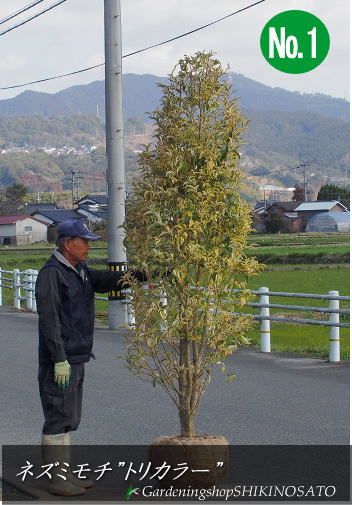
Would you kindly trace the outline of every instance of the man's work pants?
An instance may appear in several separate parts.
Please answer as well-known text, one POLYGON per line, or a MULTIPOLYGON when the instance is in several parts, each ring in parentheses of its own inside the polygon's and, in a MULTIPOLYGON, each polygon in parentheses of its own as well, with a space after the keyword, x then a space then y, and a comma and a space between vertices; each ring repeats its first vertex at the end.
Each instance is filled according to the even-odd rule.
POLYGON ((71 364, 71 372, 70 383, 68 387, 64 389, 58 387, 54 380, 54 363, 40 363, 38 373, 39 389, 45 420, 42 431, 43 435, 53 435, 76 430, 81 420, 84 373, 84 363, 76 364, 71 364))

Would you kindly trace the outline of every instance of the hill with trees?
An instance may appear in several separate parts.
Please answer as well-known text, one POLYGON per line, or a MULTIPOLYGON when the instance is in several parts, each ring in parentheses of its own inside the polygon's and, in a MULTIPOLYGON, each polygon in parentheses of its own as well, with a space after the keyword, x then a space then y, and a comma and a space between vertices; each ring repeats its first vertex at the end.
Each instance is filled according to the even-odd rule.
POLYGON ((49 116, 38 115, 34 116, 14 117, 0 117, 0 146, 4 147, 9 146, 32 146, 38 148, 47 146, 64 147, 62 146, 76 147, 87 143, 92 144, 105 141, 105 131, 104 126, 96 116, 88 115, 49 116))
MULTIPOLYGON (((5 186, 18 181, 28 185, 36 191, 52 189, 61 186, 65 189, 69 188, 70 180, 65 171, 76 168, 86 174, 104 177, 106 167, 104 126, 96 116, 80 115, 68 116, 2 117, 0 121, 0 184, 5 186), (91 152, 81 153, 49 154, 44 152, 43 148, 77 147, 82 146, 98 146, 91 152), (22 146, 22 152, 10 152, 13 146, 22 146)), ((348 124, 340 119, 328 118, 308 112, 254 111, 246 110, 245 115, 250 121, 245 135, 246 143, 241 146, 241 167, 248 175, 254 186, 268 181, 291 186, 302 182, 302 171, 289 170, 304 161, 316 160, 314 170, 319 187, 330 178, 341 183, 347 180, 349 169, 349 135, 348 124)), ((141 144, 152 142, 152 129, 139 118, 129 118, 125 123, 125 132, 126 162, 129 180, 136 175, 138 168, 136 151, 141 148, 141 144)), ((252 199, 256 198, 256 192, 252 191, 252 199)))
MULTIPOLYGON (((323 183, 347 184, 349 171, 349 105, 347 101, 319 94, 304 94, 270 87, 239 74, 228 74, 233 89, 245 116, 249 121, 248 130, 245 136, 246 143, 241 146, 241 167, 247 174, 245 191, 249 200, 258 198, 259 185, 268 183, 291 186, 302 183, 302 171, 292 169, 307 160, 315 160, 313 184, 317 191, 323 183)), ((104 177, 106 169, 104 113, 104 81, 96 81, 91 84, 71 87, 54 94, 26 91, 11 99, 0 101, 0 185, 5 186, 15 183, 24 183, 33 191, 50 191, 70 188, 70 177, 65 171, 76 168, 87 176, 104 177), (77 148, 81 146, 89 146, 86 152, 49 153, 42 148, 77 148), (18 146, 22 152, 15 152, 18 146)), ((161 91, 156 82, 167 84, 168 78, 151 75, 125 74, 124 79, 124 101, 126 166, 128 183, 138 172, 138 152, 144 144, 152 142, 152 126, 144 111, 154 111, 159 105, 161 91)), ((88 191, 94 188, 94 182, 84 181, 88 191)))
MULTIPOLYGON (((232 82, 232 87, 239 99, 240 106, 245 109, 258 110, 302 111, 316 113, 345 120, 349 120, 349 103, 345 100, 317 93, 313 94, 295 92, 291 92, 281 88, 274 88, 248 78, 241 74, 231 73, 227 77, 232 82)), ((27 90, 13 98, 0 101, 0 116, 69 115, 84 114, 97 115, 103 118, 105 114, 104 81, 96 81, 86 85, 74 86, 53 94, 27 90)), ((163 84, 168 84, 168 77, 160 77, 148 74, 140 75, 127 73, 123 77, 123 96, 124 118, 135 116, 147 120, 145 112, 155 110, 159 104, 162 90, 156 86, 157 81, 163 84)))

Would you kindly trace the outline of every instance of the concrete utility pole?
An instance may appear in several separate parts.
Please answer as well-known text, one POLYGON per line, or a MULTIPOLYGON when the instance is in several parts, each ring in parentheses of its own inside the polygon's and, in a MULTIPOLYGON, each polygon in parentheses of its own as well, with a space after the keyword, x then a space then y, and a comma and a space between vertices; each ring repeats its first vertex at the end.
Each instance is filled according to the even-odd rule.
MULTIPOLYGON (((125 181, 122 108, 122 59, 121 36, 121 15, 120 0, 104 0, 105 50, 105 82, 106 134, 108 165, 107 176, 108 216, 108 265, 110 270, 123 271, 127 270, 126 259, 126 253, 123 242, 125 236, 123 228, 118 228, 125 221, 125 181)), ((127 327, 127 305, 122 303, 124 296, 119 292, 109 292, 109 329, 127 327)))
POLYGON ((303 184, 304 188, 304 201, 307 202, 307 192, 306 188, 307 184, 306 179, 306 168, 304 168, 304 180, 303 184))

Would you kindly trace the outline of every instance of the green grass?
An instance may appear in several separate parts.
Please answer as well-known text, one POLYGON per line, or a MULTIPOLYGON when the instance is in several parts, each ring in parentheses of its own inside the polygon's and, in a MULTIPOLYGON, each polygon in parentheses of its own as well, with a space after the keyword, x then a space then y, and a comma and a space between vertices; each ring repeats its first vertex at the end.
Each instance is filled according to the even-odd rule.
MULTIPOLYGON (((290 352, 311 356, 328 359, 329 355, 329 328, 321 326, 302 325, 294 324, 284 324, 271 322, 271 347, 272 351, 290 352)), ((350 356, 349 339, 349 328, 340 328, 340 354, 342 360, 348 360, 350 356)), ((252 345, 256 347, 260 347, 260 328, 259 323, 256 323, 247 335, 250 340, 252 345)))
MULTIPOLYGON (((30 268, 39 270, 49 258, 54 250, 53 245, 46 251, 32 251, 28 253, 9 251, 2 249, 0 251, 0 267, 6 270, 12 270, 16 268, 23 270, 30 268)), ((101 258, 105 251, 96 251, 92 248, 89 254, 89 259, 97 258, 101 258)))
POLYGON ((276 247, 290 245, 288 244, 297 245, 301 244, 304 245, 316 245, 337 243, 349 243, 349 233, 297 233, 295 234, 253 234, 248 237, 248 242, 251 244, 255 244, 259 246, 274 246, 276 247))
MULTIPOLYGON (((34 243, 22 245, 14 246, 6 246, 0 245, 0 254, 9 250, 10 249, 15 249, 19 251, 23 250, 32 249, 44 249, 53 250, 55 247, 55 243, 39 242, 38 243, 34 243)), ((93 245, 92 244, 91 249, 100 248, 107 248, 107 242, 102 240, 100 240, 93 245)))
MULTIPOLYGON (((349 296, 349 269, 345 268, 337 269, 322 269, 317 270, 309 270, 275 271, 265 271, 258 275, 252 277, 248 279, 248 288, 253 289, 263 286, 267 286, 272 291, 279 291, 324 294, 331 290, 338 290, 341 295, 349 296)), ((300 300, 294 298, 291 304, 300 300)), ((280 298, 275 297, 278 301, 280 298)), ((319 300, 314 301, 319 303, 319 300)))
MULTIPOLYGON (((248 280, 248 288, 257 289, 262 286, 266 286, 272 291, 282 291, 324 294, 331 290, 338 290, 341 295, 349 295, 349 271, 345 266, 330 270, 322 265, 320 269, 309 269, 309 264, 305 270, 271 271, 266 271, 248 280)), ((329 327, 278 323, 272 323, 272 350, 294 352, 326 358, 328 357, 328 341, 329 327)), ((52 253, 53 245, 49 245, 47 252, 41 251, 24 254, 8 251, 4 248, 0 248, 0 266, 5 269, 10 270, 17 268, 23 271, 28 268, 40 269, 52 253)), ((324 307, 328 307, 328 302, 323 300, 295 298, 270 297, 271 303, 324 307)), ((271 314, 286 313, 292 317, 313 319, 322 317, 319 313, 276 309, 271 309, 271 314)), ((340 329, 342 355, 343 359, 347 359, 349 351, 348 329, 340 329)), ((253 345, 259 346, 259 324, 255 322, 255 327, 248 333, 253 345)), ((108 303, 104 301, 96 301, 96 313, 108 313, 108 303)), ((90 259, 105 257, 105 251, 96 251, 92 248, 89 255, 90 259)), ((3 292, 5 303, 12 304, 12 291, 4 289, 3 292)), ((323 245, 315 246, 309 248, 295 247, 300 251, 304 249, 326 250, 323 245)), ((259 313, 258 309, 244 307, 243 311, 250 313, 259 313)), ((105 268, 105 264, 96 264, 93 268, 101 269, 105 268)), ((97 317, 100 322, 107 323, 107 317, 97 317)), ((340 302, 341 308, 348 307, 348 302, 340 302)), ((272 249, 278 254, 282 254, 279 247, 272 249)), ((339 249, 346 246, 335 246, 333 250, 339 249)), ((283 239, 292 238, 291 234, 283 239)), ((253 297, 253 301, 258 301, 257 297, 253 297)), ((295 267, 291 263, 288 267, 295 267)), ((330 233, 327 238, 331 240, 330 233)), ((282 242, 283 235, 279 238, 282 242)), ((298 265, 301 269, 304 265, 298 265)), ((252 249, 253 254, 256 249, 252 249)))
MULTIPOLYGON (((340 295, 349 296, 349 268, 340 269, 300 270, 293 271, 265 272, 248 280, 248 287, 253 290, 263 286, 267 287, 272 291, 276 291, 324 294, 331 290, 338 290, 340 295)), ((287 352, 293 352, 316 357, 329 358, 329 328, 322 326, 305 325, 271 322, 271 342, 272 350, 287 352)), ((292 298, 272 296, 269 303, 318 307, 328 307, 329 301, 318 299, 292 298)), ((329 319, 326 314, 314 312, 299 311, 288 309, 270 309, 271 315, 284 314, 290 317, 312 319, 329 319)), ((340 328, 341 348, 341 359, 349 359, 349 328, 340 328)), ((260 347, 260 336, 259 323, 256 322, 248 335, 253 346, 260 347)), ((258 309, 245 307, 243 311, 247 313, 259 313, 258 309)), ((349 308, 348 302, 340 302, 340 308, 349 308)), ((347 322, 346 315, 340 321, 347 322)), ((258 297, 253 301, 258 301, 258 297)))
MULTIPOLYGON (((339 290, 341 295, 349 295, 349 270, 345 268, 337 270, 314 270, 279 272, 265 272, 249 280, 248 285, 249 289, 257 289, 262 286, 266 286, 272 291, 283 291, 324 294, 331 290, 339 290)), ((328 359, 329 353, 329 328, 323 326, 303 325, 271 322, 271 345, 273 351, 291 352, 328 359)), ((328 307, 328 301, 319 299, 289 298, 272 296, 270 300, 271 303, 318 307, 328 307)), ((276 309, 271 309, 271 315, 283 313, 290 314, 290 317, 312 319, 328 319, 327 315, 323 313, 276 309)), ((341 346, 341 359, 349 360, 349 328, 340 328, 341 346)), ((247 335, 252 345, 260 348, 260 323, 255 322, 252 329, 247 335)), ((97 312, 107 312, 107 302, 97 301, 96 306, 97 312)), ((239 308, 238 311, 248 313, 259 313, 259 309, 248 307, 239 308)), ((341 308, 348 308, 348 302, 340 302, 341 308)), ((107 323, 106 318, 100 317, 100 322, 107 323)), ((253 301, 258 301, 258 297, 253 297, 253 301)))
MULTIPOLYGON (((299 254, 306 254, 313 255, 321 253, 327 253, 327 245, 299 245, 297 246, 287 245, 284 247, 267 247, 261 246, 248 249, 247 254, 252 256, 261 255, 262 250, 266 254, 278 255, 299 254)), ((330 244, 329 247, 331 253, 338 254, 345 253, 349 252, 349 245, 334 244, 330 244)))

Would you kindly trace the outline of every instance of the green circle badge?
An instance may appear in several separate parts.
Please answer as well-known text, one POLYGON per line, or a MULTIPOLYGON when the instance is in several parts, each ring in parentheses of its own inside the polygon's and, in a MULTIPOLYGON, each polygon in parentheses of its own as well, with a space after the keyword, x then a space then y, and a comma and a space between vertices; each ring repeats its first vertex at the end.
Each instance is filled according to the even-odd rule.
POLYGON ((329 32, 323 22, 316 16, 308 12, 300 10, 289 10, 278 14, 270 19, 264 27, 261 34, 260 42, 261 50, 266 60, 275 68, 286 73, 296 74, 308 72, 320 65, 327 55, 329 50, 330 42, 329 32))

